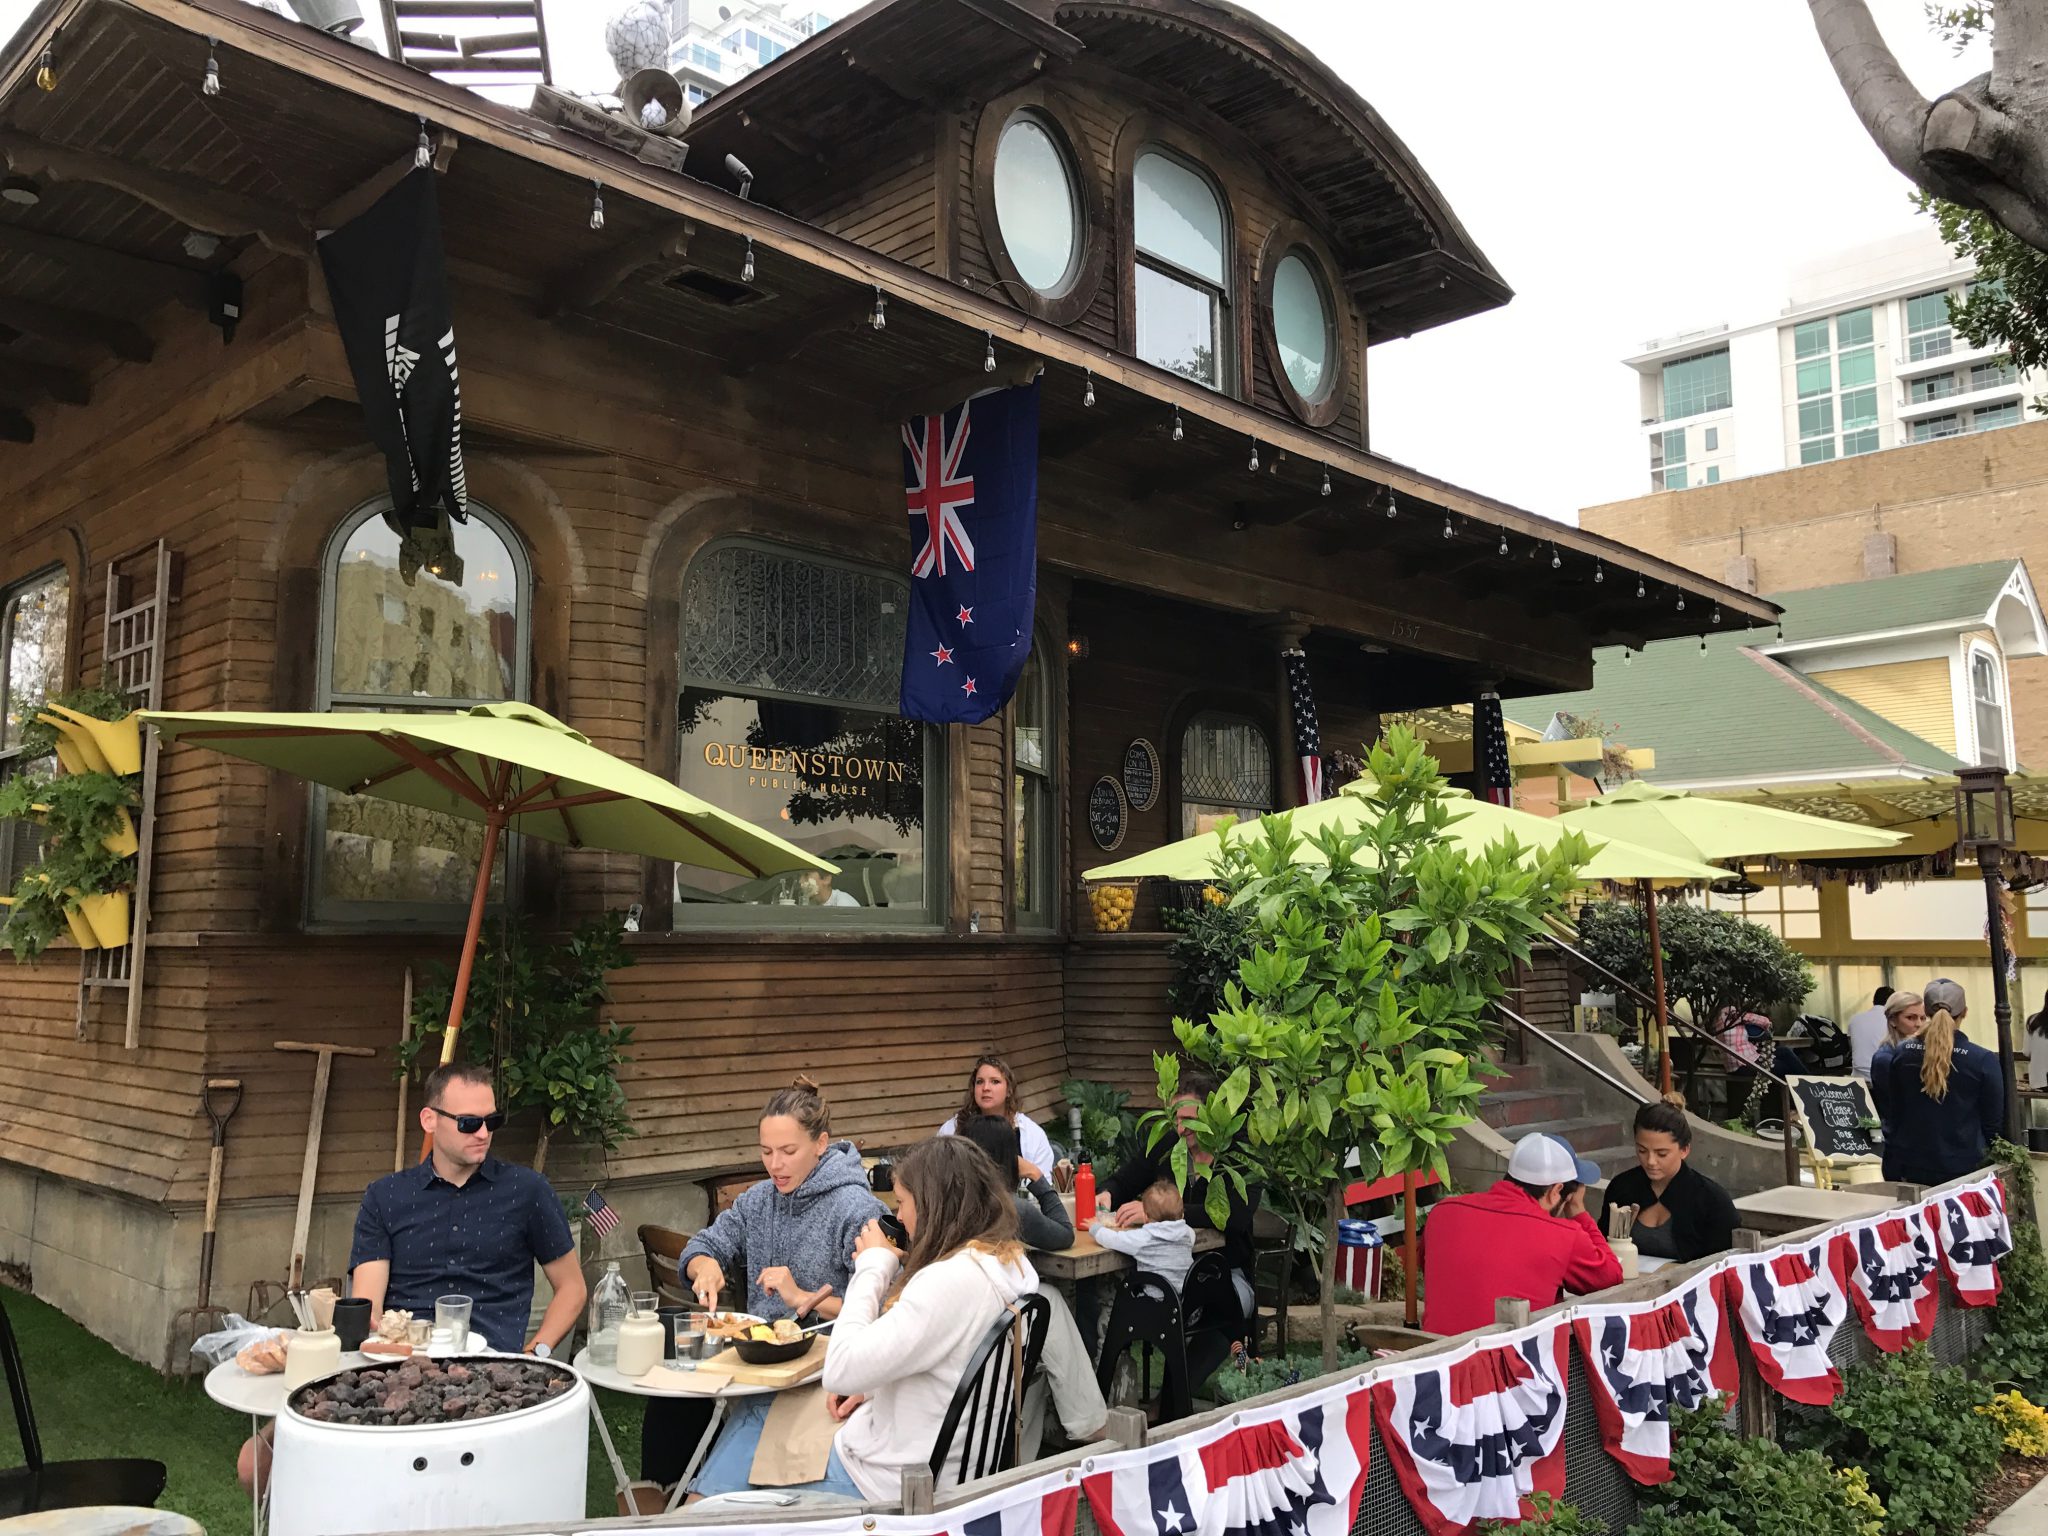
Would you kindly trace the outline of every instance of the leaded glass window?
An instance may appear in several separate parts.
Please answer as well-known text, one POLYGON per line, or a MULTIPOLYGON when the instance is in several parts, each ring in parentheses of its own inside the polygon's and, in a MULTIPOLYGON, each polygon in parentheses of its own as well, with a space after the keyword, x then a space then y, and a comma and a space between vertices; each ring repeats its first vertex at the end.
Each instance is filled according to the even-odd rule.
POLYGON ((1258 724, 1244 717, 1216 712, 1205 712, 1194 717, 1186 727, 1181 744, 1181 791, 1183 836, 1211 831, 1226 815, 1248 820, 1275 809, 1273 764, 1268 736, 1258 724))
POLYGON ((942 732, 899 715, 898 704, 908 596, 907 579, 893 572, 749 541, 724 541, 699 553, 686 572, 681 608, 681 691, 678 708, 679 782, 684 789, 837 865, 839 874, 789 873, 750 878, 679 867, 675 887, 677 919, 695 922, 922 925, 936 918, 943 847, 936 789, 928 802, 926 785, 943 786, 942 732))

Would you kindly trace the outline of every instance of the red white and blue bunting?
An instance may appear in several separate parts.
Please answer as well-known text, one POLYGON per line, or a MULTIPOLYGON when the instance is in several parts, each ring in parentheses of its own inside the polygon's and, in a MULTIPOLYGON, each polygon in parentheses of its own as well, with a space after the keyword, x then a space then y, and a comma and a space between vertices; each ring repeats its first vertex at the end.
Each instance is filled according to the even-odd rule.
POLYGON ((1464 1348, 1405 1367, 1395 1361, 1378 1374, 1371 1387, 1374 1413, 1393 1469, 1423 1526, 1434 1536, 1461 1536, 1477 1518, 1514 1520, 1532 1512, 1526 1501, 1535 1491, 1562 1495, 1564 1470, 1563 1442, 1568 1374, 1567 1317, 1560 1314, 1517 1332, 1486 1337, 1464 1348))
POLYGON ((1670 1419, 1673 1408, 1691 1409, 1718 1395, 1734 1393, 1738 1384, 1737 1362, 1722 1300, 1719 1271, 1706 1271, 1675 1290, 1649 1302, 1579 1306, 1571 1312, 1572 1327, 1584 1359, 1605 1446, 1635 1481, 1654 1486, 1670 1481, 1670 1419))
POLYGON ((1830 1241, 1830 1262, 1870 1340, 1881 1350, 1894 1353, 1932 1337, 1939 1304, 1938 1254, 1929 1221, 1923 1210, 1907 1209, 1857 1223, 1833 1235, 1830 1241))
POLYGON ((1928 1220, 1934 1225, 1944 1270, 1959 1301, 1967 1307, 1994 1306, 2003 1288, 1998 1264, 2012 1250, 2013 1242, 2003 1186, 1995 1176, 1936 1197, 1927 1207, 1928 1220))
POLYGON ((1849 1309, 1846 1292, 1826 1260, 1827 1237, 1814 1242, 1784 1247, 1730 1261, 1723 1272, 1730 1302, 1749 1342, 1756 1367, 1765 1383, 1793 1401, 1819 1406, 1832 1404, 1843 1383, 1830 1359, 1829 1348, 1849 1309))

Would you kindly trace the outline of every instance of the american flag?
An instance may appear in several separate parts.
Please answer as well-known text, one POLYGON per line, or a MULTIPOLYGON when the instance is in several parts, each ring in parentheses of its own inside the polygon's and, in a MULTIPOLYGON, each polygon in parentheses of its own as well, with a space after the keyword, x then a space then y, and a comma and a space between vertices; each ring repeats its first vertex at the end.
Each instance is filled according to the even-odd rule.
POLYGON ((590 1224, 600 1240, 618 1227, 620 1220, 618 1213, 595 1188, 584 1196, 583 1205, 590 1224))
POLYGON ((1301 774, 1301 804, 1308 805, 1319 803, 1324 793, 1322 750, 1319 725, 1305 652, 1296 647, 1282 652, 1290 695, 1295 750, 1301 774))
POLYGON ((1486 692, 1479 696, 1474 709, 1475 766, 1481 781, 1482 797, 1498 805, 1511 807, 1513 802, 1512 773, 1500 699, 1496 693, 1486 692))

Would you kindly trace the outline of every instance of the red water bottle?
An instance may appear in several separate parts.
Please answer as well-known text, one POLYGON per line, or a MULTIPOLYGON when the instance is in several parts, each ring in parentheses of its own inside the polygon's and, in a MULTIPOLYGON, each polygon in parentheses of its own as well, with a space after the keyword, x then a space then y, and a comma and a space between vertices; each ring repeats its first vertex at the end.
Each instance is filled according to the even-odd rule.
POLYGON ((1096 1186, 1091 1163, 1082 1162, 1076 1172, 1074 1182, 1075 1210, 1075 1224, 1078 1229, 1085 1230, 1089 1222, 1094 1218, 1096 1205, 1096 1186))

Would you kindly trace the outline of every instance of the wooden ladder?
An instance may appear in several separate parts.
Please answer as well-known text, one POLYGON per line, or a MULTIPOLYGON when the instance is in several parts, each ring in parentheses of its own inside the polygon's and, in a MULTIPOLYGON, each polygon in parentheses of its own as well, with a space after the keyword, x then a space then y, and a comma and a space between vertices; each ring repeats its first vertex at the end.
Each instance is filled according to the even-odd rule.
POLYGON ((392 56, 400 62, 439 77, 489 76, 488 84, 551 83, 551 67, 542 0, 381 0, 381 9, 392 56))

